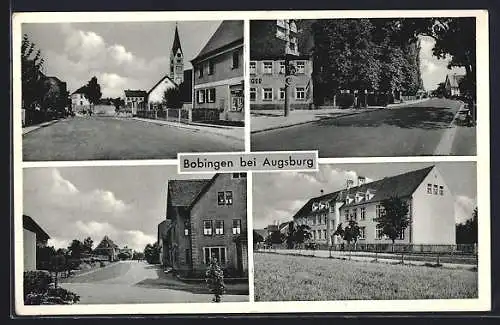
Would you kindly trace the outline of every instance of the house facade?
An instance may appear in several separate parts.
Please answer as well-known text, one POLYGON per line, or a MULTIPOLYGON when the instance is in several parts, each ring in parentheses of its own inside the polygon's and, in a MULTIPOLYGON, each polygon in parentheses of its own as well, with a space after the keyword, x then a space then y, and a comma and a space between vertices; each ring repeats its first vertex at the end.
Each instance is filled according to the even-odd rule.
POLYGON ((459 86, 461 81, 465 76, 466 75, 449 74, 446 76, 445 83, 445 96, 448 97, 461 96, 461 92, 459 86))
POLYGON ((72 108, 73 112, 83 113, 84 112, 90 109, 90 101, 85 97, 84 92, 84 87, 82 86, 70 95, 71 99, 72 108))
POLYGON ((440 245, 455 245, 455 228, 454 199, 436 166, 429 167, 367 183, 363 177, 358 178, 358 184, 354 185, 351 180, 344 189, 335 192, 322 195, 311 199, 294 215, 293 219, 296 224, 306 224, 310 227, 313 241, 327 245, 340 243, 341 239, 337 236, 332 236, 340 223, 344 229, 351 220, 355 220, 360 228, 360 237, 357 243, 378 244, 388 244, 393 242, 383 235, 375 220, 384 212, 381 202, 385 199, 396 196, 408 203, 410 224, 396 241, 396 243, 407 244, 440 245))
POLYGON ((196 57, 191 61, 193 66, 193 120, 219 120, 244 122, 244 73, 243 50, 243 21, 223 21, 219 27, 196 57))
POLYGON ((126 89, 128 90, 124 90, 124 105, 127 110, 132 112, 133 115, 136 115, 138 110, 142 110, 144 109, 146 104, 147 92, 142 90, 132 90, 126 89))
POLYGON ((166 75, 149 90, 147 94, 147 104, 146 108, 149 110, 160 109, 164 102, 164 93, 169 89, 179 87, 173 80, 170 76, 166 75))
POLYGON ((228 277, 248 277, 247 234, 246 193, 246 173, 227 174, 216 174, 212 179, 196 180, 172 180, 168 182, 166 221, 161 223, 158 228, 162 264, 166 267, 170 267, 178 274, 183 277, 203 277, 211 259, 216 257, 228 277))
MULTIPOLYGON (((252 110, 265 109, 279 109, 283 108, 285 97, 285 63, 284 59, 267 59, 254 60, 250 60, 250 101, 252 110)), ((307 56, 299 56, 294 60, 289 62, 295 69, 295 73, 292 77, 292 82, 290 86, 292 89, 292 96, 290 100, 291 109, 309 109, 313 103, 313 85, 311 77, 313 68, 312 60, 307 56)))
POLYGON ((118 259, 117 255, 119 254, 120 250, 118 246, 106 235, 96 247, 93 251, 93 255, 106 256, 110 262, 115 261, 118 259))
POLYGON ((37 247, 47 247, 47 242, 50 237, 32 218, 26 215, 23 215, 23 259, 24 271, 31 271, 36 270, 37 260, 37 247))

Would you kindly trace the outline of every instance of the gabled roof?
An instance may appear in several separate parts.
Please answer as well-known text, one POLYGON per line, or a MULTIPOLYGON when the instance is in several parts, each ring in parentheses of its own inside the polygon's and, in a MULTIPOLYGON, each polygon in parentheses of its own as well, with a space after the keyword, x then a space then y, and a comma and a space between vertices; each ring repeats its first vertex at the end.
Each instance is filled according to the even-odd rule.
POLYGON ((263 240, 264 239, 267 237, 268 233, 266 229, 255 229, 252 231, 254 231, 261 236, 262 236, 263 240))
POLYGON ((182 47, 181 49, 180 39, 179 37, 177 25, 176 24, 174 39, 172 47, 172 52, 175 53, 176 53, 178 49, 180 49, 182 54, 182 47))
POLYGON ((26 215, 23 215, 23 228, 32 232, 36 234, 36 239, 39 241, 44 241, 49 239, 50 237, 32 218, 26 215))
POLYGON ((358 186, 352 187, 348 190, 344 189, 331 193, 310 199, 294 216, 294 218, 310 215, 312 204, 315 202, 336 200, 334 201, 340 201, 344 199, 347 194, 354 196, 356 192, 365 192, 370 189, 375 191, 374 195, 371 199, 358 202, 353 201, 352 203, 343 205, 342 207, 348 207, 368 203, 377 202, 394 196, 401 197, 407 197, 413 194, 413 193, 433 168, 435 166, 431 166, 425 168, 385 178, 358 186))
POLYGON ((176 84, 173 79, 172 79, 167 75, 166 75, 158 81, 147 93, 147 96, 159 85, 166 79, 167 79, 171 82, 177 87, 180 86, 176 84))
POLYGON ((100 249, 117 248, 118 248, 118 245, 117 245, 106 235, 97 246, 94 250, 100 249))
POLYGON ((447 77, 446 77, 450 84, 450 86, 454 88, 458 88, 461 81, 465 76, 466 75, 448 74, 447 77))
POLYGON ((224 49, 232 45, 240 42, 243 44, 244 33, 243 32, 243 20, 224 20, 206 44, 199 53, 192 61, 197 61, 201 60, 205 57, 216 52, 224 49))
POLYGON ((127 90, 129 89, 125 90, 124 89, 125 97, 145 97, 147 96, 147 92, 143 90, 127 90))
POLYGON ((199 195, 206 186, 211 183, 211 179, 198 179, 194 180, 168 180, 168 192, 169 200, 172 206, 177 206, 190 207, 195 201, 199 195))
POLYGON ((72 93, 73 94, 83 94, 86 92, 84 91, 86 86, 83 86, 79 88, 72 93))
POLYGON ((279 227, 278 229, 278 225, 268 225, 268 226, 264 228, 266 230, 271 232, 276 231, 278 231, 279 227))

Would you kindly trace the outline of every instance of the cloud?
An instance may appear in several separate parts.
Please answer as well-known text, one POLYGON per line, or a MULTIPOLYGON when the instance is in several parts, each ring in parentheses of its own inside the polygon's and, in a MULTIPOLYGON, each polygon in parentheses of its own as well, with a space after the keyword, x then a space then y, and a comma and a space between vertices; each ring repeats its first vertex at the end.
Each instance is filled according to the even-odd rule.
POLYGON ((467 196, 462 195, 458 195, 455 200, 454 206, 455 210, 455 222, 460 223, 464 222, 472 217, 472 213, 477 204, 476 200, 467 196))
POLYGON ((120 45, 113 45, 108 48, 111 57, 116 60, 119 64, 126 62, 131 62, 135 59, 132 53, 127 51, 124 46, 120 45))

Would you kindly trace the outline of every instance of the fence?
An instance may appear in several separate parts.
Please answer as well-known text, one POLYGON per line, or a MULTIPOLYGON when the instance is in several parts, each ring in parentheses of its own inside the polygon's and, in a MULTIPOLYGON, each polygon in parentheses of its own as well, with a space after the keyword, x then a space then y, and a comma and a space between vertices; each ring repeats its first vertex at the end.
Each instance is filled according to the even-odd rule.
POLYGON ((176 109, 172 108, 166 108, 168 109, 147 110, 137 111, 136 116, 142 118, 154 119, 170 121, 179 122, 191 122, 190 111, 188 108, 180 108, 176 109))
POLYGON ((400 252, 423 253, 438 253, 461 254, 477 254, 477 244, 441 245, 417 244, 402 244, 382 243, 373 244, 361 243, 357 243, 355 244, 334 244, 329 247, 330 250, 335 251, 353 251, 376 252, 400 252))
POLYGON ((219 109, 215 109, 204 108, 200 109, 193 109, 192 112, 192 121, 196 122, 205 121, 218 121, 220 112, 219 109))

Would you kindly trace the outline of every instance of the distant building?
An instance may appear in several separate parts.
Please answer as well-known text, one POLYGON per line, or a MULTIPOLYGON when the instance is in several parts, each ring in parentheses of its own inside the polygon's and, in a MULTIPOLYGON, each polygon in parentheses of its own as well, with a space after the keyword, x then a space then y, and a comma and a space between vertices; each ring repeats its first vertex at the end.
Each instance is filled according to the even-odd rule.
POLYGON ((123 91, 125 95, 124 100, 125 104, 124 105, 127 110, 131 111, 133 115, 136 115, 138 110, 143 110, 146 106, 146 104, 147 92, 143 90, 130 90, 128 89, 123 91))
POLYGON ((193 66, 193 85, 194 90, 193 99, 193 120, 209 120, 244 121, 244 88, 243 35, 243 21, 227 21, 222 22, 218 28, 196 57, 191 61, 193 66))
POLYGON ((85 96, 85 91, 84 93, 85 86, 82 86, 71 94, 71 99, 72 107, 72 111, 81 113, 90 109, 90 102, 85 96))
POLYGON ((158 237, 161 249, 160 258, 164 266, 170 267, 178 274, 184 277, 203 277, 211 259, 216 257, 228 276, 235 277, 248 277, 246 192, 246 173, 225 173, 216 175, 210 179, 184 180, 170 180, 168 184, 166 218, 158 227, 158 237))
POLYGON ((118 245, 117 245, 106 235, 97 246, 93 251, 93 255, 107 256, 110 262, 111 261, 115 261, 117 260, 117 256, 120 250, 119 249, 118 245))
MULTIPOLYGON (((306 224, 311 228, 312 240, 318 243, 332 244, 332 235, 340 223, 345 228, 350 220, 355 220, 360 228, 361 235, 357 243, 381 244, 393 242, 382 235, 382 231, 374 220, 383 212, 382 200, 396 196, 408 203, 409 209, 410 226, 401 234, 395 243, 416 244, 440 244, 455 245, 455 226, 454 199, 436 166, 425 168, 367 183, 364 178, 358 178, 358 184, 354 186, 354 182, 350 181, 344 189, 312 198, 292 217, 297 225, 306 224)), ((333 239, 333 243, 341 242, 336 235, 333 239)))
POLYGON ((465 76, 466 75, 449 74, 446 76, 444 88, 445 88, 445 97, 460 96, 462 95, 460 89, 460 83, 461 81, 465 76))
POLYGON ((46 247, 48 239, 50 239, 50 236, 30 217, 26 215, 23 215, 23 243, 24 253, 23 258, 24 264, 24 271, 36 270, 37 253, 37 247, 46 247))
POLYGON ((147 100, 148 102, 147 109, 152 110, 161 108, 164 103, 164 94, 168 89, 173 88, 177 88, 178 86, 173 80, 170 76, 166 75, 161 79, 147 92, 147 100))

